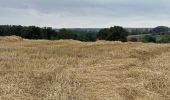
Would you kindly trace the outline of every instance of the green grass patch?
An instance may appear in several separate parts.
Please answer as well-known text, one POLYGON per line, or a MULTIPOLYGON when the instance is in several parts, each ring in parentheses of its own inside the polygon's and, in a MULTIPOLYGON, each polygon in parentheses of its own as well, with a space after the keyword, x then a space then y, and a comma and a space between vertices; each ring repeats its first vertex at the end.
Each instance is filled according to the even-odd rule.
POLYGON ((156 39, 156 43, 161 43, 161 41, 164 41, 165 40, 165 42, 167 42, 170 41, 170 40, 167 40, 167 37, 170 37, 169 35, 152 35, 152 34, 130 35, 128 36, 128 41, 131 41, 134 40, 134 37, 137 40, 136 42, 148 42, 145 39, 146 36, 151 36, 154 37, 156 39), (166 40, 165 39, 166 39, 166 40))

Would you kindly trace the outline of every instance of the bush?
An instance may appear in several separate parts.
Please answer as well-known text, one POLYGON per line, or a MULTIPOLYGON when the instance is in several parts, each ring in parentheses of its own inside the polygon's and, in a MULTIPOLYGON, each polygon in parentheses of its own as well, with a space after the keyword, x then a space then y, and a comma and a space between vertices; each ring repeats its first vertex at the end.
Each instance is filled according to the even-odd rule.
POLYGON ((146 35, 146 37, 145 35, 142 42, 147 42, 145 43, 150 42, 156 43, 154 42, 156 42, 156 38, 154 36, 150 35, 146 35))
POLYGON ((165 35, 157 42, 160 43, 170 43, 170 35, 165 35))
POLYGON ((137 38, 133 37, 129 40, 132 42, 137 42, 139 40, 137 38))

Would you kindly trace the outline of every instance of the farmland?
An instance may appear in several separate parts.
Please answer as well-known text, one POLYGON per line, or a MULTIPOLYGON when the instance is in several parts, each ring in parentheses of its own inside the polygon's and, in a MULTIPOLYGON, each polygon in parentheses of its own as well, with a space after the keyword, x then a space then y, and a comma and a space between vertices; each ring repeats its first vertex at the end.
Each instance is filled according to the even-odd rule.
POLYGON ((169 43, 170 42, 169 35, 158 35, 154 34, 156 35, 150 34, 141 34, 139 35, 130 35, 127 37, 128 41, 131 41, 134 37, 137 41, 138 42, 145 42, 146 43, 150 41, 146 40, 147 35, 149 37, 155 38, 154 39, 156 40, 151 42, 158 43, 169 43))
POLYGON ((56 40, 52 41, 48 40, 33 40, 23 39, 19 37, 0 37, 0 99, 5 100, 40 100, 44 99, 51 100, 169 100, 170 98, 170 44, 138 43, 139 42, 134 43, 128 42, 125 43, 117 41, 117 42, 100 41, 94 42, 83 42, 72 40, 56 40))

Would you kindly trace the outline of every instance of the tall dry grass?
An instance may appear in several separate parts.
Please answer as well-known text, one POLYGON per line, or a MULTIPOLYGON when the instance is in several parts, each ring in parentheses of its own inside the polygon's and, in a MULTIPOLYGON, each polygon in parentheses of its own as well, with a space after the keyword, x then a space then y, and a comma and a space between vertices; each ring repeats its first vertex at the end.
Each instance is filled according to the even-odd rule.
POLYGON ((3 100, 170 100, 170 44, 154 44, 132 43, 110 42, 102 41, 98 41, 93 43, 89 42, 82 42, 70 40, 49 41, 47 40, 27 40, 19 39, 8 37, 8 39, 0 37, 0 48, 0 99, 3 100))

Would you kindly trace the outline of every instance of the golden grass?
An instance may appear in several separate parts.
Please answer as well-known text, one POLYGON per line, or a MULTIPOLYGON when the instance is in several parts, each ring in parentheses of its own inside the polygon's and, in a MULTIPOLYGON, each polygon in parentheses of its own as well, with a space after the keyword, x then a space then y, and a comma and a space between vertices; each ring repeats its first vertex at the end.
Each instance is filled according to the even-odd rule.
POLYGON ((0 37, 0 41, 11 42, 21 41, 24 40, 20 37, 16 36, 3 36, 5 37, 0 37))
POLYGON ((108 42, 104 41, 90 42, 82 42, 71 40, 60 40, 56 41, 40 40, 33 40, 13 39, 13 37, 8 37, 9 41, 5 38, 0 37, 0 47, 0 99, 3 100, 170 100, 170 44, 154 44, 134 43, 108 42))

